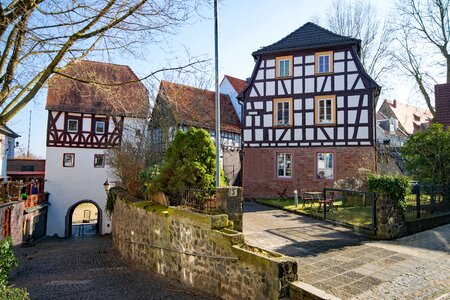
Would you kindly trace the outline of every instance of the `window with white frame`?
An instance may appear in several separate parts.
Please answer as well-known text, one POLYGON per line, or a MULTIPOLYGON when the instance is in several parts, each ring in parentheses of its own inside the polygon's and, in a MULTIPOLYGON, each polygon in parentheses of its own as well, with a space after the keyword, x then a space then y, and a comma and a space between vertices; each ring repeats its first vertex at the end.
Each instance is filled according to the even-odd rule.
POLYGON ((70 132, 78 132, 78 120, 76 119, 68 119, 67 122, 67 131, 70 132))
POLYGON ((329 96, 316 96, 315 99, 315 108, 316 120, 316 124, 321 125, 334 124, 335 122, 335 98, 334 94, 329 96))
POLYGON ((292 154, 290 153, 278 153, 277 156, 277 176, 280 177, 291 177, 292 175, 292 154))
POLYGON ((276 72, 277 78, 288 77, 292 76, 292 56, 284 56, 280 57, 276 57, 276 72))
POLYGON ((291 98, 288 98, 284 99, 274 99, 274 122, 275 126, 291 126, 292 124, 292 100, 291 98))
POLYGON ((316 74, 321 74, 332 73, 333 71, 333 53, 332 51, 329 51, 325 52, 319 52, 315 54, 315 70, 316 74))
POLYGON ((95 133, 98 134, 103 134, 105 133, 105 129, 106 125, 105 121, 96 121, 95 124, 95 133))
POLYGON ((334 168, 333 153, 317 153, 317 178, 320 179, 333 179, 334 177, 334 168))

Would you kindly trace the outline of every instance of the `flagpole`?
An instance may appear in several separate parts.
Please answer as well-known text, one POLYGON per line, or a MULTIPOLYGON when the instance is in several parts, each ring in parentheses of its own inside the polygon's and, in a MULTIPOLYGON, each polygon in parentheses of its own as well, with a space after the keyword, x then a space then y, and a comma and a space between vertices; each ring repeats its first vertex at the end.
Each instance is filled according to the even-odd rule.
POLYGON ((216 151, 216 187, 220 187, 220 141, 221 137, 220 130, 220 104, 219 81, 219 69, 218 71, 219 66, 218 61, 219 63, 218 56, 218 16, 217 1, 219 0, 214 0, 214 27, 215 49, 215 99, 216 121, 215 139, 216 151))

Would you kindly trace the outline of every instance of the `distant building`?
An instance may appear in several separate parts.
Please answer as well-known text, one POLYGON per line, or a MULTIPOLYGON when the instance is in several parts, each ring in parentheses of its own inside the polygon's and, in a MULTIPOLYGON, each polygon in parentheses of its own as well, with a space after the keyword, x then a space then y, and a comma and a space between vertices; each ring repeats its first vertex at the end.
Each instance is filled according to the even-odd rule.
POLYGON ((435 117, 434 122, 441 123, 447 126, 450 126, 450 83, 435 85, 435 117))
POLYGON ((120 144, 128 127, 147 117, 149 109, 148 91, 128 66, 89 61, 79 61, 62 70, 67 75, 94 83, 85 83, 59 75, 53 76, 49 81, 46 109, 48 110, 48 120, 46 158, 46 189, 50 194, 50 202, 47 235, 64 236, 94 234, 103 234, 111 232, 110 222, 105 214, 106 194, 103 185, 105 181, 114 177, 105 160, 105 150, 120 144))
MULTIPOLYGON (((162 80, 152 113, 151 126, 152 143, 155 147, 155 152, 159 154, 154 161, 161 161, 164 157, 168 145, 172 142, 177 130, 186 130, 190 127, 202 128, 208 131, 214 141, 215 137, 215 92, 190 86, 170 82, 162 80)), ((221 161, 225 175, 229 180, 231 184, 236 184, 239 178, 240 168, 240 149, 241 145, 240 136, 241 129, 238 115, 235 110, 231 97, 226 94, 220 93, 221 111, 221 161)))
POLYGON ((14 158, 15 148, 15 139, 20 136, 5 125, 0 125, 0 157, 1 155, 0 164, 0 178, 5 179, 7 178, 7 165, 8 159, 14 158))
POLYGON ((387 117, 379 111, 376 115, 376 136, 378 145, 387 145, 395 147, 400 147, 405 142, 409 135, 399 127, 399 123, 397 119, 393 117, 387 117))
POLYGON ((429 110, 417 107, 412 105, 401 103, 394 99, 395 100, 384 100, 378 112, 381 114, 394 125, 395 129, 399 129, 408 136, 414 133, 419 130, 426 129, 433 118, 433 116, 429 110))
POLYGON ((228 95, 239 118, 241 122, 242 120, 242 105, 237 98, 240 92, 246 87, 247 83, 246 81, 227 75, 225 75, 220 85, 220 93, 228 95))

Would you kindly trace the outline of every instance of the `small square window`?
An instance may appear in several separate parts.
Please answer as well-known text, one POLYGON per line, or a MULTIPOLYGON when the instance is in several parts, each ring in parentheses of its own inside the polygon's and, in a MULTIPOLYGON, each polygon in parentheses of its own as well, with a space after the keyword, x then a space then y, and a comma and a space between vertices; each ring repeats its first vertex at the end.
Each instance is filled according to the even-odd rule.
POLYGON ((94 157, 94 167, 99 168, 104 168, 105 164, 105 155, 101 154, 95 154, 94 157))
POLYGON ((292 100, 291 98, 288 98, 284 99, 274 99, 274 110, 273 108, 274 114, 274 126, 291 126, 292 124, 292 100))
POLYGON ((276 77, 279 78, 288 77, 292 76, 292 56, 285 56, 281 57, 277 57, 276 60, 276 77))
POLYGON ((332 51, 328 51, 326 52, 321 52, 315 53, 315 73, 318 74, 324 74, 333 73, 333 53, 332 51))
POLYGON ((292 154, 290 153, 278 153, 277 156, 277 176, 280 177, 292 177, 292 154))
POLYGON ((67 131, 70 132, 78 132, 78 120, 74 119, 68 119, 67 124, 67 131))
POLYGON ((333 153, 317 153, 317 178, 320 179, 333 179, 334 175, 334 169, 333 164, 334 166, 333 157, 333 153))
POLYGON ((96 121, 95 124, 95 133, 98 134, 104 134, 105 132, 105 122, 103 121, 96 121))
POLYGON ((331 125, 335 124, 335 98, 334 94, 329 96, 316 96, 315 99, 315 107, 316 125, 331 125))
POLYGON ((75 158, 75 154, 73 153, 64 153, 63 158, 63 167, 74 167, 75 158))

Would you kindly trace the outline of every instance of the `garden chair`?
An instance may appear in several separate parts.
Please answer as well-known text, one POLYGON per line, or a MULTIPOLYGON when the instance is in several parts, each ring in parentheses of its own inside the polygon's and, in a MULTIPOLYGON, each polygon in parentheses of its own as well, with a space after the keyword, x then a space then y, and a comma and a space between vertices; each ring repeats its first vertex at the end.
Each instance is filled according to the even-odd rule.
POLYGON ((327 211, 329 211, 334 208, 335 193, 334 192, 330 192, 328 197, 328 194, 325 199, 321 199, 319 200, 319 204, 318 213, 321 209, 321 207, 326 205, 327 211))
POLYGON ((278 199, 285 200, 289 198, 287 194, 287 191, 289 187, 287 185, 282 191, 278 193, 279 197, 280 198, 278 199))
POLYGON ((300 193, 302 202, 302 208, 305 207, 306 202, 309 202, 310 206, 311 207, 312 207, 315 199, 314 198, 312 195, 308 194, 306 190, 304 189, 300 189, 300 193))

